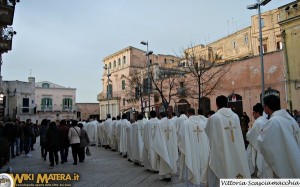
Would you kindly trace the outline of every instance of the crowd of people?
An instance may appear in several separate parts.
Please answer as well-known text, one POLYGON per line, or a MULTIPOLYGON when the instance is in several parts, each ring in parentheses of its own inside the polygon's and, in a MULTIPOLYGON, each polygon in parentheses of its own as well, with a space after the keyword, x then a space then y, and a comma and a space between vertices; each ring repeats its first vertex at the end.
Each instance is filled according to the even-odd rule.
POLYGON ((264 106, 259 103, 253 106, 253 116, 255 120, 253 125, 249 128, 249 118, 246 113, 239 117, 234 111, 227 107, 228 103, 227 97, 223 96, 217 97, 216 102, 218 110, 207 118, 203 115, 200 109, 197 115, 193 108, 188 110, 187 115, 182 112, 179 117, 174 115, 167 117, 166 113, 162 111, 159 115, 154 111, 150 111, 150 119, 145 119, 143 115, 139 114, 136 121, 128 121, 125 114, 120 118, 113 118, 109 115, 105 121, 98 124, 97 129, 97 144, 113 151, 117 151, 122 155, 135 164, 142 166, 146 169, 153 172, 158 172, 162 179, 169 181, 175 174, 179 174, 179 179, 186 181, 189 185, 204 186, 219 186, 220 179, 226 178, 300 178, 300 134, 299 126, 294 117, 285 110, 280 108, 280 99, 276 96, 271 95, 264 98, 264 106))
POLYGON ((83 163, 85 159, 85 149, 90 143, 88 134, 86 130, 93 122, 79 122, 75 120, 64 120, 50 121, 46 119, 41 120, 41 125, 33 124, 29 118, 26 122, 17 120, 13 121, 9 119, 5 124, 0 123, 0 168, 9 163, 10 159, 13 159, 23 154, 27 157, 31 157, 30 152, 35 150, 34 146, 38 137, 40 138, 40 151, 42 159, 45 161, 47 160, 47 154, 50 164, 49 168, 53 168, 55 164, 68 162, 68 157, 69 147, 71 147, 73 159, 73 165, 77 165, 78 161, 83 163))
POLYGON ((300 131, 299 126, 294 117, 285 110, 280 108, 280 99, 276 96, 271 95, 264 98, 264 105, 257 103, 253 108, 253 116, 255 120, 248 130, 250 120, 246 113, 240 118, 232 109, 227 107, 229 103, 226 96, 217 96, 216 101, 218 111, 210 113, 210 117, 205 117, 200 109, 196 112, 192 107, 186 113, 180 111, 180 116, 173 115, 169 116, 164 111, 159 114, 152 110, 148 120, 141 113, 134 119, 128 120, 126 114, 115 118, 108 115, 106 120, 102 121, 93 120, 87 121, 65 120, 50 122, 46 119, 41 122, 38 133, 34 131, 35 126, 30 121, 13 123, 7 122, 0 132, 1 142, 0 156, 2 161, 7 161, 15 155, 20 155, 24 149, 25 155, 29 156, 29 151, 33 150, 34 137, 40 136, 41 155, 44 161, 49 153, 50 168, 56 164, 68 162, 68 151, 71 146, 74 165, 85 160, 85 146, 94 145, 115 151, 136 165, 142 166, 150 172, 155 172, 159 174, 162 180, 170 181, 175 174, 179 174, 179 179, 185 181, 190 185, 215 187, 219 185, 221 178, 300 178, 300 131), (13 128, 16 135, 20 133, 23 149, 18 149, 16 137, 10 132, 13 128), (60 152, 60 160, 57 153, 60 152))

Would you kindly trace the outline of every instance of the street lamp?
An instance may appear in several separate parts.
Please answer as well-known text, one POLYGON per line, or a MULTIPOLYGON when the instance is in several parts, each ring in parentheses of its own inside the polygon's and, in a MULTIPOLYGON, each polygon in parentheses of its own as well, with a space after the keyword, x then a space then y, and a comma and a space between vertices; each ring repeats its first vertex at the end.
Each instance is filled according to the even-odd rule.
POLYGON ((110 93, 109 78, 111 75, 109 72, 109 67, 103 67, 106 71, 107 69, 107 96, 108 108, 107 117, 108 115, 110 111, 109 112, 109 107, 110 93))
POLYGON ((147 50, 146 54, 147 58, 147 86, 148 102, 148 111, 150 115, 150 74, 149 76, 150 70, 150 62, 149 57, 152 53, 153 55, 153 51, 149 51, 148 46, 148 40, 147 42, 145 41, 141 41, 142 46, 143 45, 146 45, 147 46, 147 50))
POLYGON ((247 6, 247 9, 253 10, 251 9, 258 9, 258 14, 259 30, 259 34, 260 50, 260 54, 261 72, 261 86, 262 92, 261 101, 263 105, 263 99, 265 95, 265 91, 264 74, 264 67, 263 54, 262 37, 262 31, 261 14, 261 6, 264 6, 272 0, 260 0, 262 1, 257 0, 257 3, 250 5, 247 6))

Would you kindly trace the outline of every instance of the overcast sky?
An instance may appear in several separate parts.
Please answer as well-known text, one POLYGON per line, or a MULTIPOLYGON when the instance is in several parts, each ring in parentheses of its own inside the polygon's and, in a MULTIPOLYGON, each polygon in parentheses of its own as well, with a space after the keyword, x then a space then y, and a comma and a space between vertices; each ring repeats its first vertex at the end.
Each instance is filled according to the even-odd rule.
MULTIPOLYGON (((16 6, 13 27, 17 34, 13 39, 13 50, 3 54, 3 61, 2 72, 3 80, 12 80, 27 81, 30 75, 36 78, 36 82, 47 81, 63 86, 77 89, 76 102, 97 103, 97 93, 102 91, 101 81, 103 70, 103 58, 126 47, 132 46, 146 51, 145 46, 141 45, 140 41, 145 40, 149 42, 149 49, 154 51, 154 53, 174 55, 192 44, 205 44, 211 42, 250 25, 251 16, 257 14, 257 10, 247 10, 246 5, 254 4, 257 0, 22 0, 16 6)), ((274 0, 262 8, 262 12, 270 10, 291 2, 291 0, 274 0)))

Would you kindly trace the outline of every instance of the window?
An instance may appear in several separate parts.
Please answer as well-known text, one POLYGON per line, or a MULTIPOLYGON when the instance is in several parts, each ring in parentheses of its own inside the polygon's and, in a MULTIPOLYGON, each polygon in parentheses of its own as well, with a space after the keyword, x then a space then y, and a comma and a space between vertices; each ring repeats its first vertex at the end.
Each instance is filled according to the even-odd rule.
POLYGON ((277 42, 277 50, 279 50, 283 49, 282 42, 280 41, 281 42, 277 42))
POLYGON ((118 58, 118 66, 121 66, 121 60, 122 59, 118 58))
POLYGON ((41 103, 41 110, 45 111, 49 111, 52 110, 52 99, 50 98, 42 98, 41 103))
POLYGON ((109 64, 109 69, 111 69, 112 65, 110 61, 109 64))
POLYGON ((137 85, 137 87, 135 87, 135 97, 137 100, 140 96, 140 89, 137 85))
POLYGON ((236 49, 236 43, 237 42, 233 41, 233 48, 236 49))
POLYGON ((174 60, 170 60, 170 63, 173 64, 174 64, 174 60))
POLYGON ((247 45, 248 45, 248 35, 244 36, 244 44, 247 45))
POLYGON ((167 64, 167 59, 164 59, 164 64, 167 64))
POLYGON ((63 110, 64 111, 71 111, 72 109, 72 99, 70 98, 64 98, 62 102, 63 110))
POLYGON ((29 98, 23 98, 23 103, 22 112, 24 113, 28 113, 29 111, 29 98))
POLYGON ((107 96, 108 98, 112 98, 112 85, 110 84, 108 85, 107 86, 107 96))
POLYGON ((123 56, 123 64, 126 64, 126 56, 123 56))
POLYGON ((152 64, 152 60, 150 58, 149 63, 152 64))
POLYGON ((123 106, 125 106, 125 102, 126 102, 125 98, 123 98, 123 106))
POLYGON ((261 18, 261 27, 264 27, 265 25, 264 18, 261 18))
POLYGON ((44 88, 49 88, 50 87, 49 83, 43 83, 42 86, 44 88))
POLYGON ((277 14, 277 24, 280 20, 280 16, 281 15, 277 14))
POLYGON ((152 90, 152 84, 151 80, 148 86, 148 80, 146 77, 143 81, 143 93, 146 94, 148 93, 148 89, 146 88, 149 88, 149 92, 153 91, 152 90))
POLYGON ((125 90, 125 80, 122 80, 122 90, 125 90))
POLYGON ((116 66, 116 61, 114 60, 113 65, 114 69, 116 66))
MULTIPOLYGON (((267 53, 267 44, 263 44, 263 48, 262 51, 263 49, 263 53, 267 53)), ((260 54, 260 46, 258 46, 258 51, 260 54)))

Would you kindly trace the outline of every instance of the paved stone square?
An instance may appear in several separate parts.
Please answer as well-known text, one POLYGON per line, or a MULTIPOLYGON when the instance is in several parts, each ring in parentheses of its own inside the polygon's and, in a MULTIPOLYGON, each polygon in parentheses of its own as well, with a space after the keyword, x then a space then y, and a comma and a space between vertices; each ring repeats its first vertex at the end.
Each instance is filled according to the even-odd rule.
POLYGON ((68 161, 67 163, 55 165, 53 169, 49 168, 48 156, 46 162, 41 158, 39 142, 35 146, 35 150, 31 152, 32 157, 26 158, 24 154, 21 155, 11 160, 10 163, 3 167, 0 171, 0 173, 4 172, 9 165, 13 169, 13 173, 32 173, 36 174, 41 173, 78 173, 80 177, 79 181, 74 182, 72 186, 76 187, 83 186, 94 187, 105 186, 153 186, 157 187, 164 186, 169 186, 176 187, 185 186, 183 182, 179 181, 177 175, 172 178, 172 181, 168 182, 160 180, 158 174, 146 171, 144 167, 135 165, 124 158, 116 152, 111 151, 110 149, 106 149, 102 147, 91 147, 92 156, 86 158, 84 163, 79 163, 76 166, 72 165, 73 161, 70 147, 68 161))

